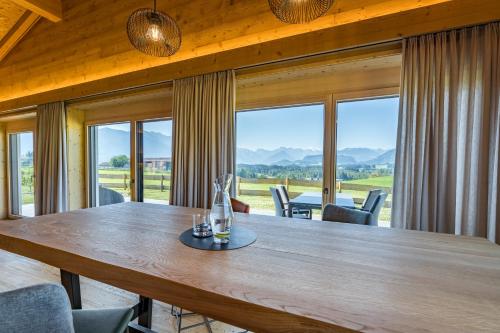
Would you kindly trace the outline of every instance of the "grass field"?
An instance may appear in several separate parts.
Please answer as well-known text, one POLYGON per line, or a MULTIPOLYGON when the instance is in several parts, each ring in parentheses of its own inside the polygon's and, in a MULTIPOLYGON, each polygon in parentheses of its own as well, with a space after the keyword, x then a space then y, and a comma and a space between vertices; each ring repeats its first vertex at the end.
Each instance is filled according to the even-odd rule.
MULTIPOLYGON (((114 186, 106 186, 112 189, 119 192, 127 198, 130 198, 130 171, 125 169, 99 169, 99 182, 109 184, 117 184, 114 186), (125 177, 120 179, 114 178, 106 178, 101 175, 121 175, 125 177)), ((170 193, 169 189, 162 190, 156 190, 144 189, 144 199, 160 200, 169 201, 170 193)), ((163 175, 170 178, 170 171, 165 171, 145 170, 144 174, 145 176, 152 175, 163 175)), ((161 185, 161 180, 149 180, 144 180, 144 185, 161 185)), ((166 180, 163 185, 168 187, 170 183, 166 180)))

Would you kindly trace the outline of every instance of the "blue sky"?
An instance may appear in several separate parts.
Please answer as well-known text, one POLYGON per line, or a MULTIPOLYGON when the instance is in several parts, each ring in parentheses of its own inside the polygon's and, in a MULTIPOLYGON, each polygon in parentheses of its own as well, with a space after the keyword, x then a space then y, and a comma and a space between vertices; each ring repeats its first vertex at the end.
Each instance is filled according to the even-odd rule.
MULTIPOLYGON (((271 150, 282 146, 288 147, 323 150, 323 105, 304 106, 240 112, 237 113, 237 146, 254 150, 260 148, 271 150)), ((383 99, 342 102, 338 104, 338 138, 337 145, 339 149, 360 147, 390 149, 395 147, 397 131, 398 98, 385 98, 383 99)))
POLYGON ((33 133, 31 132, 26 132, 24 133, 20 133, 20 152, 21 156, 26 156, 27 152, 32 152, 34 151, 33 146, 33 133))
POLYGON ((385 98, 383 99, 363 100, 339 103, 337 109, 337 145, 338 149, 358 147, 390 149, 394 149, 396 144, 399 98, 385 98))
POLYGON ((323 145, 323 123, 324 109, 323 105, 310 105, 290 108, 281 108, 253 111, 238 112, 236 120, 237 130, 237 146, 241 148, 246 148, 254 150, 258 148, 266 149, 270 150, 281 147, 289 147, 311 149, 320 149, 323 145))

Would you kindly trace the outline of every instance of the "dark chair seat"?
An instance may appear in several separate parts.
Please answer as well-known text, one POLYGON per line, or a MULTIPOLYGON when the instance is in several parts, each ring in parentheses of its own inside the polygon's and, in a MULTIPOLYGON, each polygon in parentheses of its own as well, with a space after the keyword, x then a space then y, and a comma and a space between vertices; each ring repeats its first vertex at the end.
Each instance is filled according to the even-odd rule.
POLYGON ((370 225, 378 225, 378 218, 387 196, 387 193, 377 189, 370 191, 361 208, 362 209, 344 207, 331 204, 326 205, 323 211, 322 220, 327 221, 348 223, 370 225))
POLYGON ((372 213, 361 210, 355 209, 339 206, 332 204, 327 204, 323 211, 322 220, 327 221, 347 223, 367 225, 371 224, 372 217, 372 213))

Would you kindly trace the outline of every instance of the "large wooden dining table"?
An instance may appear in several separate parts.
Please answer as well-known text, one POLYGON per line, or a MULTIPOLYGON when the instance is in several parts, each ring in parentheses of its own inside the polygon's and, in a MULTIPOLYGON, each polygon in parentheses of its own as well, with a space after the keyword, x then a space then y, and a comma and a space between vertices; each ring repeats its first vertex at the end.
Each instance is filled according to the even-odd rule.
POLYGON ((195 209, 140 203, 125 203, 26 219, 0 222, 0 248, 62 269, 70 280, 82 275, 140 295, 145 299, 153 299, 173 304, 252 331, 263 332, 500 332, 500 247, 484 239, 443 234, 380 228, 376 227, 253 215, 237 214, 235 223, 257 233, 257 241, 248 247, 229 251, 203 251, 187 247, 178 240, 179 235, 191 226, 192 214, 201 212, 195 209))

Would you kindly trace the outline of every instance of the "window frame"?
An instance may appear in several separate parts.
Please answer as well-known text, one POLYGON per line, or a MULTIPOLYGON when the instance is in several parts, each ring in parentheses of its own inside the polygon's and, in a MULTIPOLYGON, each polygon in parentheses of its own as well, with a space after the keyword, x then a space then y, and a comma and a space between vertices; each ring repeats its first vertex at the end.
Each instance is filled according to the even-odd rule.
POLYGON ((85 132, 84 130, 85 136, 84 140, 85 144, 85 177, 86 207, 90 209, 95 202, 91 191, 96 191, 95 184, 91 185, 91 181, 96 178, 91 175, 92 169, 90 165, 91 161, 91 149, 95 149, 95 147, 91 147, 91 128, 96 126, 109 125, 124 123, 130 123, 130 182, 131 192, 130 201, 137 202, 140 196, 137 181, 139 177, 140 168, 138 167, 137 158, 139 150, 139 144, 137 139, 138 135, 138 126, 139 128, 141 123, 168 120, 173 121, 172 116, 152 117, 144 117, 142 118, 135 115, 128 117, 118 117, 114 120, 112 116, 101 119, 84 122, 85 132))
MULTIPOLYGON (((33 136, 33 175, 35 184, 34 185, 34 205, 36 205, 36 181, 37 177, 36 172, 36 122, 34 117, 7 123, 5 132, 6 152, 7 178, 7 219, 15 219, 30 218, 27 216, 22 215, 22 209, 20 214, 14 214, 12 208, 13 203, 12 200, 12 178, 13 176, 11 170, 11 154, 10 135, 15 134, 19 134, 31 132, 33 136)), ((22 195, 21 191, 20 195, 22 195)))
MULTIPOLYGON (((336 173, 337 109, 338 102, 373 99, 400 96, 400 86, 391 86, 382 88, 372 89, 353 90, 348 92, 334 92, 324 95, 315 95, 295 96, 291 98, 281 98, 274 101, 266 101, 253 103, 250 107, 246 105, 235 110, 235 135, 237 138, 236 127, 237 118, 236 114, 240 112, 245 112, 259 110, 263 110, 307 105, 324 104, 324 110, 323 147, 323 207, 326 203, 335 202, 336 196, 336 173)), ((234 148, 235 157, 237 153, 237 141, 234 148)))

